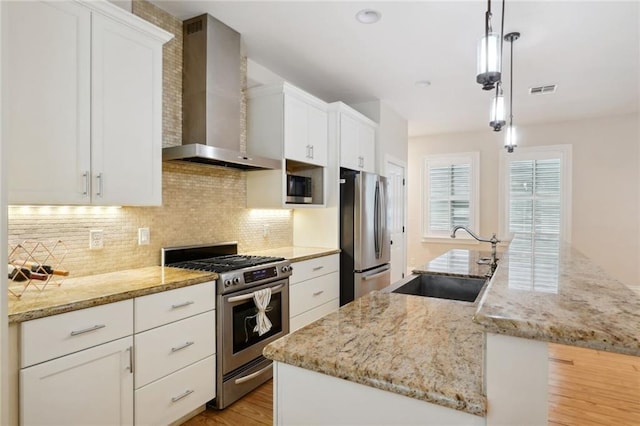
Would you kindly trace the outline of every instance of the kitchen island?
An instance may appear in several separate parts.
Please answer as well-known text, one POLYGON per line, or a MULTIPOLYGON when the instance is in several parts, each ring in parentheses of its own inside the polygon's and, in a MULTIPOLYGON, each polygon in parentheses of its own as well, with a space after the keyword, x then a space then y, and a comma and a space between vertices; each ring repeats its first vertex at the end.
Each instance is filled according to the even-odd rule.
MULTIPOLYGON (((516 239, 505 253, 501 254, 498 268, 475 304, 397 294, 373 293, 344 306, 338 311, 266 347, 264 354, 275 361, 275 424, 326 423, 377 424, 546 424, 547 406, 547 341, 640 356, 640 298, 627 287, 609 277, 589 259, 566 244, 516 239)), ((480 273, 476 262, 482 255, 474 251, 454 250, 430 262, 418 272, 476 276, 480 273)))

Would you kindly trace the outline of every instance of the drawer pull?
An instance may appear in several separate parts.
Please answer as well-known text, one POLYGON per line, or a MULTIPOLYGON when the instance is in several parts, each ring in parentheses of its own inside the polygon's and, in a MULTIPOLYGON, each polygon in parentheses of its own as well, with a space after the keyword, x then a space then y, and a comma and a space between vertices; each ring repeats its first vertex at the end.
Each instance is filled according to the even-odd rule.
POLYGON ((171 352, 177 352, 188 347, 189 347, 195 343, 192 341, 187 341, 186 343, 178 347, 173 347, 171 348, 171 352))
POLYGON ((320 290, 320 291, 315 292, 314 291, 313 296, 318 296, 322 294, 323 292, 324 294, 324 290, 320 290))
POLYGON ((99 324, 88 328, 71 332, 69 335, 74 336, 94 331, 107 327, 103 324, 99 324))
POLYGON ((313 270, 313 271, 317 271, 322 269, 325 267, 323 266, 316 266, 318 267, 314 267, 313 270))
POLYGON ((178 396, 170 398, 172 402, 176 402, 188 396, 193 393, 194 393, 194 390, 187 390, 182 394, 178 396))
POLYGON ((176 309, 188 306, 195 303, 194 301, 186 301, 186 302, 179 304, 171 305, 172 310, 173 309, 176 309))
POLYGON ((264 373, 273 367, 273 363, 270 363, 269 365, 256 372, 252 373, 248 375, 235 380, 234 383, 237 385, 250 381, 264 373))

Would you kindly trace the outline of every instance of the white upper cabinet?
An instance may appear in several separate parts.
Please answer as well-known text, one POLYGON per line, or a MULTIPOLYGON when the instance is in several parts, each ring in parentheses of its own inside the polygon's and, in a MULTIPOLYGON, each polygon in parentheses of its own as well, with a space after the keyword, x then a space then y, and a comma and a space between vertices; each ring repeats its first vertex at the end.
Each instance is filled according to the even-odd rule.
POLYGON ((4 50, 6 55, 8 91, 6 112, 9 203, 22 204, 161 205, 162 93, 162 45, 171 38, 170 34, 107 2, 35 2, 8 2, 7 12, 9 25, 4 50))
POLYGON ((377 128, 377 124, 362 114, 341 102, 336 102, 329 105, 330 115, 330 120, 334 120, 335 136, 338 142, 340 155, 340 166, 355 170, 360 170, 375 173, 376 132, 377 128))
POLYGON ((285 82, 273 85, 256 87, 248 91, 248 152, 266 157, 287 159, 324 167, 327 165, 327 145, 328 125, 327 106, 325 102, 285 82))

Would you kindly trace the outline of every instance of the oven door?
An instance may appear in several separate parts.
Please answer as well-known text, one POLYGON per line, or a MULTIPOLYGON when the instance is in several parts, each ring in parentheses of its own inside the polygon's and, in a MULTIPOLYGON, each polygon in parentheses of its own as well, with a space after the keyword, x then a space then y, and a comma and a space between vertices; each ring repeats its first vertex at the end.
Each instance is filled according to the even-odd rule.
POLYGON ((249 289, 221 296, 221 302, 218 306, 222 309, 221 316, 222 323, 219 329, 222 334, 222 359, 222 371, 225 375, 262 355, 263 348, 271 342, 289 333, 289 280, 276 281, 249 289), (256 325, 256 317, 258 310, 253 299, 253 293, 265 288, 271 288, 271 299, 266 309, 266 314, 272 324, 271 330, 261 336, 253 329, 256 325))

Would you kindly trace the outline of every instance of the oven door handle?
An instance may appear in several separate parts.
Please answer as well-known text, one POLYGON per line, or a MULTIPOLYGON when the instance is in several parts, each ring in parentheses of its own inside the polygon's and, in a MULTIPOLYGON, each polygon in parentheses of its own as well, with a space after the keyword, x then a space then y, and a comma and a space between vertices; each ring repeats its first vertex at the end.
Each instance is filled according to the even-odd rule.
MULTIPOLYGON (((255 292, 243 295, 231 297, 228 300, 229 303, 233 303, 246 300, 252 299, 255 292)), ((284 289, 285 284, 281 284, 277 286, 276 286, 271 289, 273 294, 274 293, 278 291, 280 291, 283 287, 284 289)))
POLYGON ((269 365, 263 368, 256 372, 250 374, 246 376, 236 379, 234 383, 237 385, 244 383, 253 379, 267 371, 273 367, 273 363, 270 363, 269 365))

